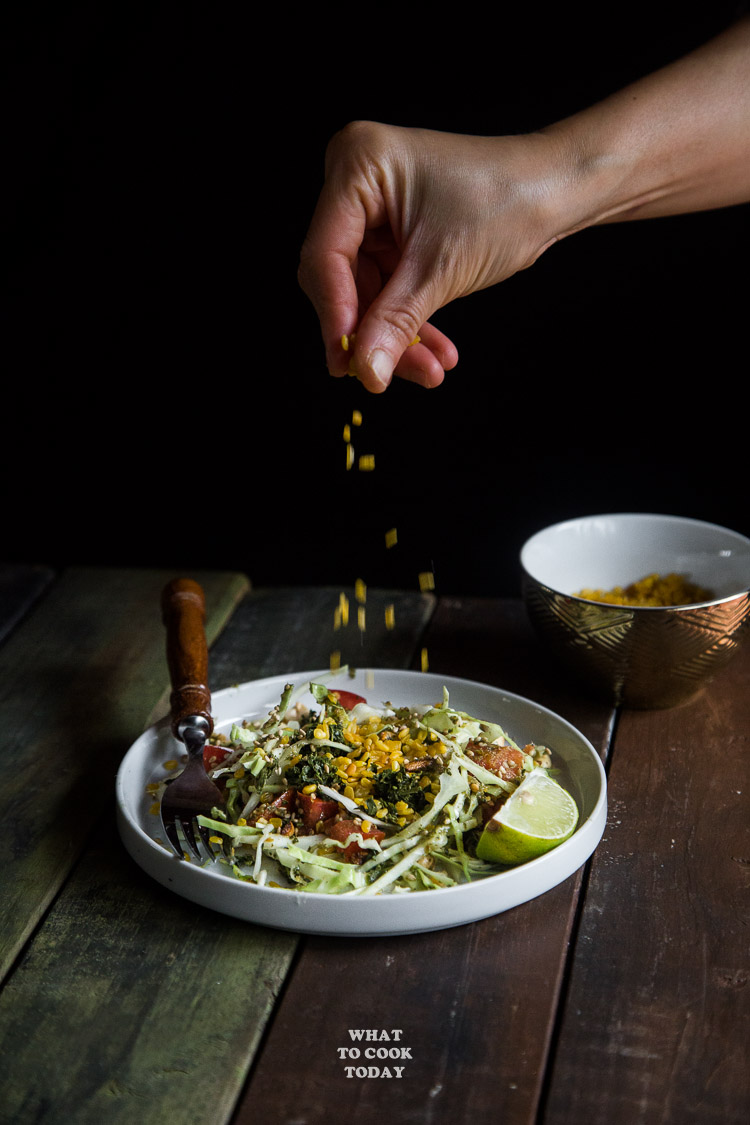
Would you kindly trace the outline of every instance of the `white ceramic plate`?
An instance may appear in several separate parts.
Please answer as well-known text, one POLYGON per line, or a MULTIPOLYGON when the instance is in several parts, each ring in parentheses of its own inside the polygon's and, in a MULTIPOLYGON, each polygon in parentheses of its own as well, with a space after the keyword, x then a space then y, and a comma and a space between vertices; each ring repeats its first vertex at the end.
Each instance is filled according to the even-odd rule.
MULTIPOLYGON (((598 754, 580 732, 556 714, 524 698, 468 680, 426 673, 375 669, 359 671, 353 679, 346 677, 331 684, 363 695, 375 707, 387 701, 397 706, 441 702, 444 686, 449 690, 451 706, 480 718, 498 722, 518 743, 536 742, 552 749, 555 763, 566 771, 564 781, 580 807, 579 827, 569 840, 540 858, 473 883, 421 892, 371 897, 344 897, 247 884, 235 879, 221 866, 203 867, 180 860, 153 839, 161 833, 160 818, 149 811, 151 800, 146 793, 146 784, 164 775, 163 762, 180 757, 182 745, 173 738, 167 719, 150 728, 129 748, 117 775, 117 810, 119 831, 125 847, 138 866, 165 887, 199 905, 250 922, 295 932, 341 936, 361 936, 407 934, 458 926, 508 910, 553 888, 578 870, 592 854, 603 833, 606 820, 606 777, 598 754)), ((278 702, 285 683, 298 685, 328 676, 326 672, 316 671, 264 679, 214 693, 211 703, 217 730, 228 730, 234 720, 265 715, 278 702)))

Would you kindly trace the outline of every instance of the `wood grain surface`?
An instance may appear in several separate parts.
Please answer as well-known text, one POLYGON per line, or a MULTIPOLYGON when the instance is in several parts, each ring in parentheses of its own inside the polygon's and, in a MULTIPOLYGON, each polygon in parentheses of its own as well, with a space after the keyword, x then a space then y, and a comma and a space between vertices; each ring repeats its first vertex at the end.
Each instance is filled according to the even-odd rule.
POLYGON ((593 858, 545 1121, 553 1125, 574 1120, 662 1122, 677 1125, 689 1122, 745 1123, 750 1112, 750 1081, 746 1056, 750 1039, 750 816, 747 811, 750 794, 750 648, 744 647, 739 657, 700 698, 685 707, 657 712, 624 712, 619 719, 609 772, 609 827, 593 858))
POLYGON ((708 1125, 745 1122, 750 1096, 745 1060, 750 1028, 747 895, 750 839, 747 811, 750 647, 693 704, 670 711, 614 713, 545 660, 518 601, 369 590, 367 630, 334 628, 335 588, 251 590, 241 575, 196 573, 208 597, 209 679, 214 690, 263 676, 326 668, 333 650, 354 665, 419 668, 426 649, 431 672, 482 680, 549 706, 585 733, 608 764, 611 815, 601 844, 585 868, 546 895, 496 917, 441 932, 375 939, 309 937, 245 924, 190 904, 153 883, 127 856, 114 830, 114 774, 121 756, 147 723, 168 709, 169 687, 159 600, 164 572, 91 570, 59 575, 11 630, 0 652, 5 749, 0 758, 4 830, 0 843, 3 980, 0 1002, 0 1123, 10 1125, 253 1124, 324 1125, 337 1118, 366 1125, 426 1123, 528 1125, 708 1125), (390 1069, 389 1077, 357 1074, 361 1065, 390 1069), (385 627, 385 608, 394 605, 396 629, 385 627))
MULTIPOLYGON (((302 938, 301 951, 238 1111, 237 1125, 252 1125, 259 1106, 273 1104, 277 1122, 319 1125, 332 1105, 341 1119, 370 1125, 389 1120, 404 1125, 483 1122, 530 1123, 536 1120, 544 1088, 582 880, 581 872, 542 897, 496 917, 442 932, 369 940, 302 938), (356 1066, 388 1066, 389 1062, 364 1058, 364 1050, 398 1046, 392 1041, 353 1042, 350 1031, 401 1031, 399 1042, 410 1054, 389 1064, 405 1066, 401 1078, 357 1078, 356 1066), (315 1051, 302 1051, 293 1081, 279 1083, 279 1060, 302 1026, 315 1051), (358 1060, 340 1052, 353 1046, 363 1051, 358 1060)), ((612 711, 599 703, 577 702, 555 681, 549 690, 540 679, 537 646, 521 606, 513 600, 441 598, 422 639, 429 655, 430 671, 480 680, 561 708, 606 756, 612 711)), ((418 669, 422 650, 411 661, 418 669)))
MULTIPOLYGON (((166 681, 165 637, 159 609, 160 591, 172 575, 160 571, 72 569, 63 574, 46 594, 39 612, 32 612, 0 649, 0 704, 2 708, 4 748, 0 760, 0 811, 4 828, 0 836, 0 947, 3 973, 58 892, 80 856, 90 834, 105 812, 109 814, 116 770, 123 753, 143 729, 154 706, 164 694, 166 681)), ((198 575, 206 585, 209 637, 215 637, 249 583, 232 573, 198 575)))

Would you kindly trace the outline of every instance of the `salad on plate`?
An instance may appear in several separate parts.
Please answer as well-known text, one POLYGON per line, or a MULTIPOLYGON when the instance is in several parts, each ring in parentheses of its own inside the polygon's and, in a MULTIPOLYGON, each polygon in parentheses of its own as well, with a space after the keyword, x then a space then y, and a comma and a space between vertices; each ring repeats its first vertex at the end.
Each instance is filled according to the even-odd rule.
POLYGON ((505 865, 522 862, 560 843, 576 829, 577 809, 571 796, 555 782, 551 750, 541 745, 517 745, 497 723, 476 718, 452 707, 445 687, 441 702, 414 706, 370 705, 364 697, 312 681, 297 690, 289 683, 268 715, 233 724, 227 733, 215 733, 204 747, 207 772, 223 792, 224 802, 198 821, 214 854, 205 863, 225 865, 227 875, 252 884, 336 895, 367 896, 413 892, 454 886, 499 873, 505 865), (553 814, 564 806, 563 829, 539 828, 540 818, 549 820, 550 789, 553 814), (534 801, 530 823, 525 817, 534 801))

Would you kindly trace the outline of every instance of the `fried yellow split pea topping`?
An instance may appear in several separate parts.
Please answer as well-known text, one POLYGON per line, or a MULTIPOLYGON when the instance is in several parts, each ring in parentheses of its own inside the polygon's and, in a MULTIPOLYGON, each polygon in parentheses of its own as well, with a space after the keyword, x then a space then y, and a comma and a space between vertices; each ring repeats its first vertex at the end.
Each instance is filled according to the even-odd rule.
POLYGON ((592 601, 629 606, 640 606, 663 607, 686 605, 712 600, 712 592, 689 581, 686 576, 673 573, 664 576, 654 573, 624 587, 615 587, 608 591, 586 588, 579 591, 576 596, 592 601))

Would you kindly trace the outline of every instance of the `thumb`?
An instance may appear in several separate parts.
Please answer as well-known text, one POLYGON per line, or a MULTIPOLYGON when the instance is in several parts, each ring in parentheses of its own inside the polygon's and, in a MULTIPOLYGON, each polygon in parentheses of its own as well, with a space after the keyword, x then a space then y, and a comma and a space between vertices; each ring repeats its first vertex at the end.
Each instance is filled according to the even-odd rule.
MULTIPOLYGON (((380 393, 388 387, 404 354, 419 338, 421 330, 438 306, 431 293, 429 285, 417 285, 414 269, 410 269, 408 263, 402 262, 362 317, 357 328, 355 344, 350 366, 350 373, 355 374, 367 389, 374 393, 380 393)), ((443 380, 443 367, 430 350, 420 347, 418 369, 408 377, 427 386, 432 386, 443 380)))

